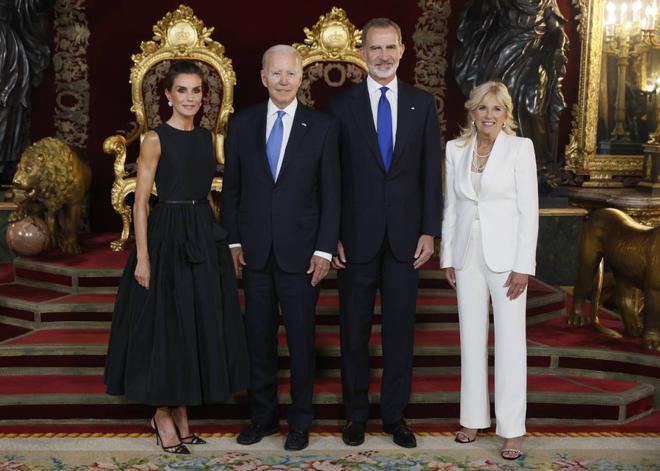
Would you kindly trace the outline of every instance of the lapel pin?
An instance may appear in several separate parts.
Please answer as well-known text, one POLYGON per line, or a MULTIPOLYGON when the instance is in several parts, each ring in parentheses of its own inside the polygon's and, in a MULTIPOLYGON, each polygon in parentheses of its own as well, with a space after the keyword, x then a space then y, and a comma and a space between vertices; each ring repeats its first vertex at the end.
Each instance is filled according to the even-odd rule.
POLYGON ((301 122, 301 125, 306 127, 307 125, 307 123, 303 122, 301 122))
POLYGON ((409 109, 414 110, 415 110, 415 107, 413 106, 409 109))

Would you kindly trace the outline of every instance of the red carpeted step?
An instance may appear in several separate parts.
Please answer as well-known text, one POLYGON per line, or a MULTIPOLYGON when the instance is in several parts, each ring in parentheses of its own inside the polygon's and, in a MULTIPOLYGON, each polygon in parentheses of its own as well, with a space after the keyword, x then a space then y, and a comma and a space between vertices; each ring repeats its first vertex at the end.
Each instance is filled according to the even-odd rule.
POLYGON ((105 388, 102 377, 89 375, 18 375, 16 376, 5 376, 0 384, 0 395, 27 394, 78 394, 101 393, 105 393, 105 388))
POLYGON ((53 300, 66 295, 67 293, 50 289, 40 288, 15 283, 0 285, 0 297, 5 298, 22 301, 39 303, 51 300, 53 300))
POLYGON ((114 306, 116 295, 115 293, 92 293, 88 294, 82 293, 84 294, 74 294, 61 297, 48 302, 51 304, 60 304, 83 305, 87 304, 96 305, 103 305, 114 306))
POLYGON ((109 329, 42 329, 21 337, 9 340, 4 344, 13 345, 54 345, 58 346, 65 345, 95 345, 106 346, 109 338, 109 329))
MULTIPOLYGON (((598 333, 590 326, 576 327, 568 325, 568 316, 561 316, 527 327, 527 340, 532 340, 538 344, 550 347, 561 347, 572 346, 584 348, 593 348, 605 350, 624 351, 645 356, 660 357, 660 352, 641 349, 641 339, 628 336, 620 338, 611 338, 598 333)), ((623 333, 623 324, 621 320, 610 318, 605 314, 600 316, 604 325, 623 333)))
POLYGON ((71 255, 63 254, 58 250, 54 250, 32 257, 20 257, 20 259, 32 262, 41 262, 63 267, 68 267, 82 269, 123 269, 129 254, 128 250, 116 252, 112 251, 109 246, 110 242, 117 238, 117 234, 98 233, 96 234, 85 234, 80 236, 80 241, 83 252, 77 255, 71 255))
POLYGON ((0 263, 0 283, 9 283, 14 281, 14 270, 13 263, 9 262, 0 263))
MULTIPOLYGON (((105 393, 103 377, 99 375, 6 375, 0 383, 0 395, 76 394, 105 393)), ((638 383, 609 379, 599 379, 583 377, 567 377, 551 375, 528 375, 528 393, 565 393, 569 394, 586 393, 594 395, 607 395, 628 392, 639 388, 638 383)), ((412 393, 443 393, 460 391, 460 376, 456 374, 418 374, 413 374, 412 393)), ((315 384, 315 394, 341 394, 341 381, 339 376, 317 377, 315 384)), ((278 381, 278 393, 287 395, 290 391, 289 377, 280 377, 278 381)), ((377 393, 380 389, 381 377, 373 375, 371 379, 369 389, 371 393, 377 393)), ((493 379, 492 374, 489 378, 490 389, 493 390, 493 379)))

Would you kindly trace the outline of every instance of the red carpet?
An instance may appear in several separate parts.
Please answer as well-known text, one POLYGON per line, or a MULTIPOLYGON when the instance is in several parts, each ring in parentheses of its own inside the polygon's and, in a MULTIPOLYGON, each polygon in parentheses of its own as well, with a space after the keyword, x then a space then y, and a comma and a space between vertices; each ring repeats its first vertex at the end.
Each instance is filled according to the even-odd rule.
MULTIPOLYGON (((69 257, 55 251, 40 257, 20 258, 0 268, 0 332, 0 414, 7 422, 0 424, 0 433, 85 432, 119 433, 144 431, 144 419, 153 412, 149 407, 127 403, 105 394, 102 375, 116 286, 129 252, 112 252, 107 245, 117 235, 99 234, 84 237, 82 255, 69 257), (97 418, 105 422, 96 426, 97 418)), ((660 414, 654 407, 654 390, 660 383, 660 353, 641 350, 639 339, 608 339, 588 327, 576 328, 566 325, 565 306, 568 302, 563 293, 532 278, 528 294, 528 430, 557 432, 572 431, 660 432, 660 414)), ((412 397, 405 414, 417 431, 444 432, 455 430, 458 413, 460 384, 460 356, 456 301, 434 258, 420 272, 420 288, 417 306, 412 397)), ((314 401, 318 423, 313 430, 337 432, 345 413, 341 399, 338 305, 335 276, 333 272, 324 283, 317 313, 317 378, 314 401)), ((249 415, 245 394, 228 403, 191 409, 191 417, 210 421, 199 429, 207 433, 236 431, 249 415)), ((383 363, 380 328, 380 303, 377 299, 370 345, 372 373, 370 391, 373 401, 370 428, 379 432, 377 403, 383 363)), ((285 416, 289 398, 288 353, 283 330, 279 336, 281 418, 285 416)), ((621 322, 603 310, 604 323, 622 331, 621 322)))

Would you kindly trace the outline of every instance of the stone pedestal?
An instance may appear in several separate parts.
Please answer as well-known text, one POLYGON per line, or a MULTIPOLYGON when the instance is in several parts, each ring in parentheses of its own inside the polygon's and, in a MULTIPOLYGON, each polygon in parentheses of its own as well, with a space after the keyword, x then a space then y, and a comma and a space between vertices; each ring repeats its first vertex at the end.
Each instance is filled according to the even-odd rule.
POLYGON ((597 209, 610 207, 624 211, 637 221, 648 226, 653 227, 660 225, 660 190, 653 193, 645 193, 632 188, 570 188, 567 192, 569 203, 573 206, 584 208, 590 211, 597 209))

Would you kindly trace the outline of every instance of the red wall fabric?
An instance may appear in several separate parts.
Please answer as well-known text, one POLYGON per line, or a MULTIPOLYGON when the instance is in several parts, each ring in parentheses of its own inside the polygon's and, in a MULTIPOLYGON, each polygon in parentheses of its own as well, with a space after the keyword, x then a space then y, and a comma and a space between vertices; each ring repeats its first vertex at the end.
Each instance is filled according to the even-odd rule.
MULTIPOLYGON (((91 33, 88 51, 89 80, 91 85, 89 134, 86 153, 93 170, 93 183, 91 199, 91 226, 94 231, 119 231, 121 222, 110 206, 110 189, 113 181, 112 158, 102 152, 103 140, 131 122, 129 72, 132 65, 131 55, 139 51, 139 42, 152 39, 152 27, 165 13, 178 7, 180 0, 161 0, 152 2, 87 0, 85 4, 88 24, 91 33)), ((404 80, 412 82, 416 58, 412 38, 420 10, 417 2, 396 0, 353 2, 338 0, 292 1, 284 5, 272 2, 215 2, 200 0, 187 0, 187 4, 206 25, 215 27, 212 37, 224 45, 226 55, 232 59, 237 76, 234 105, 237 110, 266 98, 266 93, 259 79, 261 55, 266 48, 277 43, 289 44, 304 41, 303 28, 313 26, 320 15, 327 13, 333 5, 344 8, 352 22, 359 28, 373 16, 388 16, 400 24, 406 49, 401 63, 399 75, 404 80)), ((53 134, 52 112, 54 105, 52 70, 35 93, 31 137, 35 140, 53 134)), ((564 84, 564 93, 569 109, 576 100, 579 65, 579 41, 574 20, 575 12, 570 0, 559 0, 560 7, 569 22, 566 28, 570 41, 568 72, 564 84)), ((464 119, 463 98, 449 69, 446 76, 445 117, 448 123, 447 139, 454 137, 464 119)), ((453 52, 458 15, 465 0, 450 0, 452 11, 449 24, 448 55, 453 52)), ((568 138, 570 114, 567 108, 562 117, 560 150, 562 153, 568 138)))

